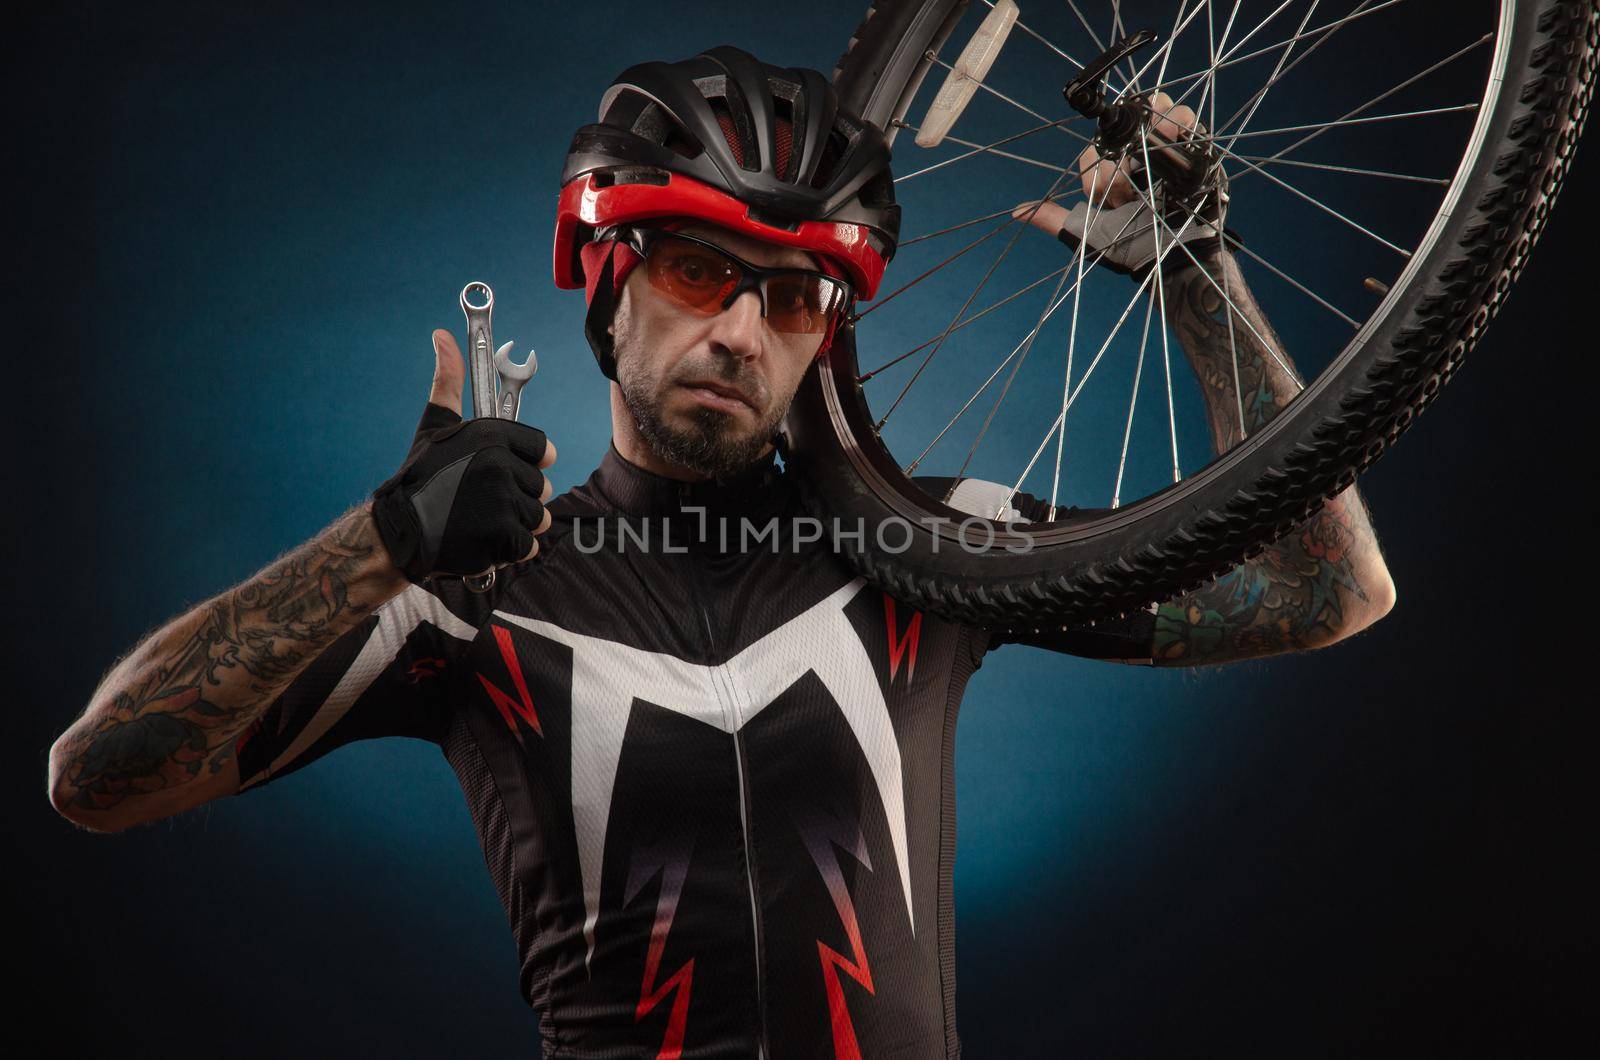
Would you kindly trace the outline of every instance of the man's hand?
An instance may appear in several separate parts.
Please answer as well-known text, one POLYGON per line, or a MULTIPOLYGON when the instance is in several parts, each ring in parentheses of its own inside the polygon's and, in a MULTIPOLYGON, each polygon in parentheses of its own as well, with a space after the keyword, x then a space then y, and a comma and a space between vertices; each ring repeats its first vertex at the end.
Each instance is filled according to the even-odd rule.
POLYGON ((1191 141, 1206 139, 1206 131, 1193 110, 1159 91, 1150 99, 1152 138, 1175 146, 1149 149, 1150 162, 1158 179, 1182 184, 1182 194, 1171 194, 1159 185, 1154 195, 1163 209, 1163 220, 1158 224, 1146 201, 1152 194, 1144 173, 1145 151, 1134 144, 1118 159, 1103 157, 1094 143, 1086 146, 1076 162, 1086 200, 1069 210, 1055 202, 1023 202, 1013 209, 1013 215, 1054 236, 1075 249, 1087 238, 1087 252, 1108 269, 1142 279, 1160 256, 1169 268, 1189 265, 1189 253, 1203 260, 1220 246, 1220 231, 1226 208, 1227 188, 1221 168, 1210 163, 1211 152, 1191 141), (1189 252, 1173 247, 1179 241, 1189 252))
POLYGON ((397 567, 416 583, 436 574, 469 575, 532 558, 538 551, 537 535, 547 530, 552 520, 543 505, 552 491, 542 471, 555 461, 555 448, 540 430, 507 419, 461 419, 465 366, 455 338, 446 330, 432 333, 436 362, 430 398, 401 471, 373 492, 373 517, 381 537, 397 567))

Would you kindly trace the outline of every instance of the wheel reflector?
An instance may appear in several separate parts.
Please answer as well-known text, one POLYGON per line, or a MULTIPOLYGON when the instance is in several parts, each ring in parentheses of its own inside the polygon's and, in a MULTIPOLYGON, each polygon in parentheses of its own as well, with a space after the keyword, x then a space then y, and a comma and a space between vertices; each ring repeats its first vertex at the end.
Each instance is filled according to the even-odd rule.
POLYGON ((933 147, 941 143, 962 113, 997 57, 1017 20, 1019 12, 1015 0, 999 0, 982 22, 948 74, 919 128, 915 140, 920 147, 933 147))

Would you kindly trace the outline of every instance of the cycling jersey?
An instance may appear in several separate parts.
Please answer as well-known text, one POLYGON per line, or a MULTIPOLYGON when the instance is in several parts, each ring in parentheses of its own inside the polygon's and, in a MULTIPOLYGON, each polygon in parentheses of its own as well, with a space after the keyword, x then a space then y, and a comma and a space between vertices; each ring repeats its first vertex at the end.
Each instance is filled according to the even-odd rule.
MULTIPOLYGON (((544 1057, 955 1058, 953 862, 955 854, 953 755, 957 710, 968 679, 999 636, 910 609, 864 582, 803 519, 793 481, 769 456, 730 478, 690 485, 639 469, 611 449, 586 483, 549 503, 554 522, 535 559, 504 572, 490 593, 474 594, 452 579, 408 588, 325 651, 240 741, 242 789, 261 786, 354 739, 403 734, 437 742, 459 779, 520 952, 524 995, 539 1012, 544 1057)), ((1040 644, 1090 655, 1148 655, 1148 644, 1106 633, 1040 644)))

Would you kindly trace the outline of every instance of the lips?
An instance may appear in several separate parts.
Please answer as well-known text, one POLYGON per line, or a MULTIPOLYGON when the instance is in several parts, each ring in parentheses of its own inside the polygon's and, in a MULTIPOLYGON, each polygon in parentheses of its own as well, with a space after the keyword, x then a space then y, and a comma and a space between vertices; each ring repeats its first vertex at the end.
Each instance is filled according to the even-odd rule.
POLYGON ((682 384, 686 389, 707 391, 725 400, 739 403, 751 410, 756 411, 755 402, 742 391, 724 383, 706 380, 691 380, 682 384))

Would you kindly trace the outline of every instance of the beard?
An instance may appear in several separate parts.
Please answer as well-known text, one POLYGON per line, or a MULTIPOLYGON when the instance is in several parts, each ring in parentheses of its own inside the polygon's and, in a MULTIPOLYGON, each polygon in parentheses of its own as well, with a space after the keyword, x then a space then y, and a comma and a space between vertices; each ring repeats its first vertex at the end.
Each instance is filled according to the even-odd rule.
MULTIPOLYGON (((623 400, 641 435, 657 455, 694 473, 711 477, 725 477, 746 468, 760 456, 774 436, 787 410, 785 405, 772 406, 753 427, 743 428, 736 417, 715 408, 698 406, 686 415, 678 414, 669 421, 664 397, 679 380, 655 377, 649 370, 649 358, 619 330, 614 347, 617 380, 623 400)), ((682 379, 714 379, 753 395, 765 394, 759 380, 739 377, 726 362, 703 367, 696 364, 680 364, 675 375, 682 379)))

